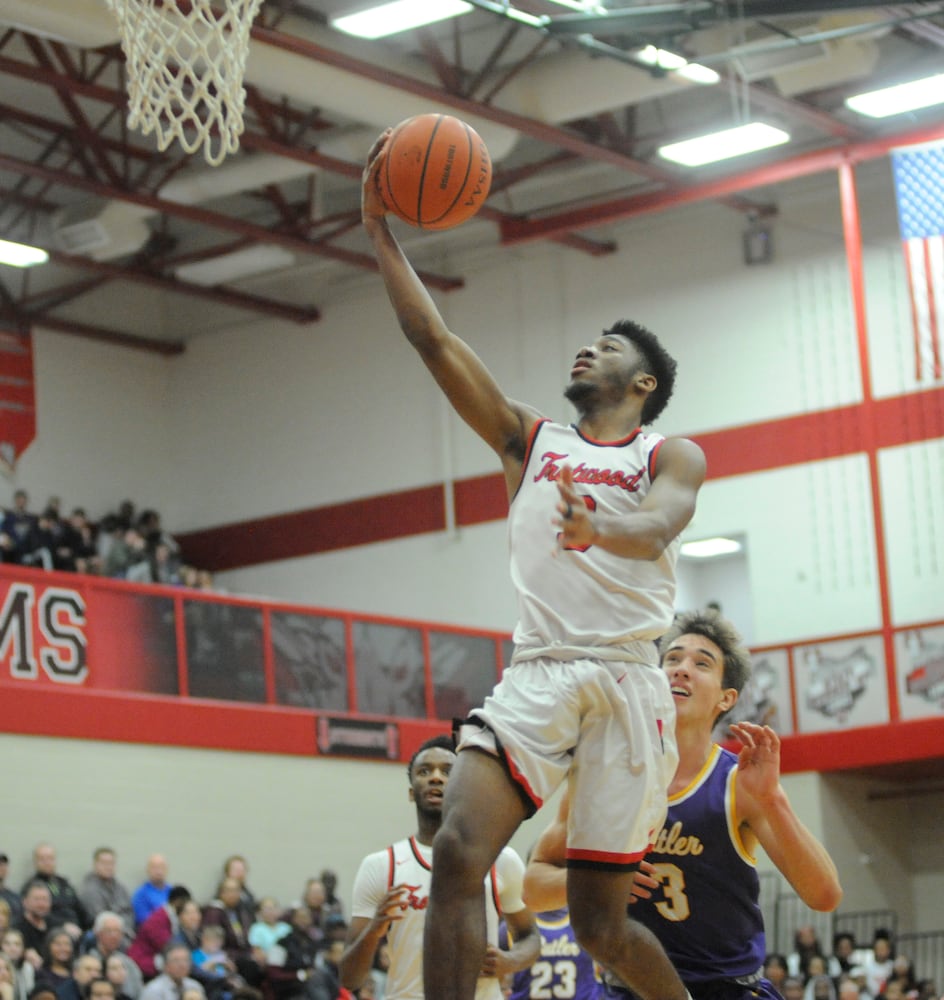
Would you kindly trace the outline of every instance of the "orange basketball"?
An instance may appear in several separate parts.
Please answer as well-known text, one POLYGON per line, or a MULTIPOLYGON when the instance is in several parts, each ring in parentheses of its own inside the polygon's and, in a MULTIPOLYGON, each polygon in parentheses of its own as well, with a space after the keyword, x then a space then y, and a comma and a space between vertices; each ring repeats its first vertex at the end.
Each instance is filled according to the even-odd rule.
POLYGON ((465 222, 479 210, 488 195, 492 174, 490 157, 484 141, 469 125, 452 116, 432 113, 411 117, 395 127, 388 140, 378 174, 380 193, 388 210, 407 223, 428 230, 444 230, 465 222))

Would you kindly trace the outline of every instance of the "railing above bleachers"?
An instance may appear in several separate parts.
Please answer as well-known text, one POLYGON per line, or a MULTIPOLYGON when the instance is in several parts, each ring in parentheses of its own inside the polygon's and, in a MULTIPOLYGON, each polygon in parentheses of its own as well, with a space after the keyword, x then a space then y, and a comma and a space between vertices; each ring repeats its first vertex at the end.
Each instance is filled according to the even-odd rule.
MULTIPOLYGON (((2 726, 9 732, 299 754, 332 754, 403 760, 428 736, 442 731, 480 702, 495 684, 512 650, 508 633, 253 599, 183 588, 135 585, 123 581, 0 565, 0 691, 5 703, 2 726)), ((903 627, 895 636, 902 659, 891 667, 882 661, 882 642, 874 635, 830 637, 755 651, 755 677, 738 705, 739 716, 772 723, 783 735, 783 770, 788 771, 837 769, 896 761, 944 757, 944 716, 939 689, 944 683, 944 655, 937 665, 937 643, 944 645, 944 623, 903 627), (896 670, 902 692, 913 691, 907 707, 884 686, 896 670)))

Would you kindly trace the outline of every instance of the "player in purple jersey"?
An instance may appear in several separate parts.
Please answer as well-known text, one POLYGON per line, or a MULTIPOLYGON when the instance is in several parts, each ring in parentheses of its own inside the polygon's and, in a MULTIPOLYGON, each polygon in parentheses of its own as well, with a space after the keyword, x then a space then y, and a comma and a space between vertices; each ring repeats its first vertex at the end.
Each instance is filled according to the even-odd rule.
MULTIPOLYGON (((824 848, 796 816, 779 781, 779 738, 771 728, 745 722, 730 727, 743 745, 738 756, 713 743, 712 732, 719 718, 733 707, 750 673, 750 657, 733 627, 714 612, 681 614, 661 642, 662 660, 676 704, 680 764, 669 789, 668 817, 636 879, 630 913, 658 937, 695 1000, 748 1000, 753 997, 777 997, 775 989, 761 976, 765 943, 754 854, 759 843, 804 902, 815 910, 832 911, 842 897, 836 869, 824 848)), ((565 795, 556 819, 535 845, 526 877, 526 900, 534 910, 552 906, 564 899, 564 835, 568 805, 565 795)), ((628 994, 624 988, 607 985, 608 992, 628 994)))
POLYGON ((603 988, 592 958, 576 941, 566 908, 534 914, 541 941, 540 957, 528 968, 517 971, 511 978, 510 989, 506 989, 507 1000, 600 1000, 603 988))

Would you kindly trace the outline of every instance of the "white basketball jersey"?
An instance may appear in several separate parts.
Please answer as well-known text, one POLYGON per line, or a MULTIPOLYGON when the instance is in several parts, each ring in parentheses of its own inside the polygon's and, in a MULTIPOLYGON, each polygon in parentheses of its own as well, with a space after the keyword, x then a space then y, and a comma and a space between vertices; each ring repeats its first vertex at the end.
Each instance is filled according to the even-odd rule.
MULTIPOLYGON (((530 651, 557 647, 600 648, 626 646, 637 640, 655 640, 665 633, 673 620, 678 539, 674 539, 657 561, 623 558, 592 545, 581 551, 559 549, 554 519, 558 517, 559 492, 556 485, 563 464, 572 466, 576 491, 591 510, 615 516, 628 515, 637 510, 651 487, 658 451, 664 437, 636 430, 626 438, 615 442, 594 441, 574 428, 544 420, 532 432, 518 490, 511 503, 508 524, 512 579, 518 593, 519 621, 514 634, 517 655, 527 657, 530 651)), ((654 648, 645 658, 655 662, 654 648)))
MULTIPOLYGON (((424 1000, 423 977, 423 939, 432 868, 432 849, 411 837, 364 858, 355 879, 351 916, 373 918, 378 904, 390 887, 400 884, 408 886, 407 906, 402 919, 392 923, 387 935, 390 951, 390 965, 385 990, 385 1000, 424 1000)), ((524 868, 520 858, 511 848, 504 848, 485 881, 487 941, 497 946, 499 925, 503 909, 513 914, 525 907, 521 897, 524 868)), ((503 1000, 499 980, 491 976, 478 979, 475 1000, 503 1000)))

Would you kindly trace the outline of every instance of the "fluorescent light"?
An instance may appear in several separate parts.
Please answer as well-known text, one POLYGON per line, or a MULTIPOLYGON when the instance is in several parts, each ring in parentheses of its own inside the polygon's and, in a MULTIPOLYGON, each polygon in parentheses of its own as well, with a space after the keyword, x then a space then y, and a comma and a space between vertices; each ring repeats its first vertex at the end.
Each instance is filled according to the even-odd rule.
POLYGON ((462 0, 394 0, 352 14, 331 18, 330 22, 333 27, 345 33, 369 39, 375 39, 467 13, 473 9, 472 5, 462 0))
POLYGON ((742 549, 741 543, 734 539, 722 537, 715 537, 689 542, 685 542, 681 545, 680 552, 682 556, 702 559, 737 553, 742 549))
POLYGON ((790 138, 788 133, 763 123, 756 122, 663 146, 658 149, 659 156, 686 166, 697 166, 749 153, 788 142, 790 138))
POLYGON ((293 254, 281 247, 270 245, 255 245, 205 260, 180 265, 173 271, 176 277, 189 283, 209 287, 231 282, 237 279, 288 267, 295 263, 295 258, 293 254))
POLYGON ((633 54, 640 60, 647 64, 681 76, 696 83, 708 85, 719 83, 720 75, 712 69, 697 63, 692 63, 676 53, 649 45, 633 54))
POLYGON ((859 113, 874 118, 882 118, 938 104, 944 103, 944 73, 933 76, 849 97, 845 101, 846 106, 859 113))
POLYGON ((4 240, 0 240, 0 264, 23 268, 45 263, 48 259, 48 253, 44 250, 31 246, 4 240))

